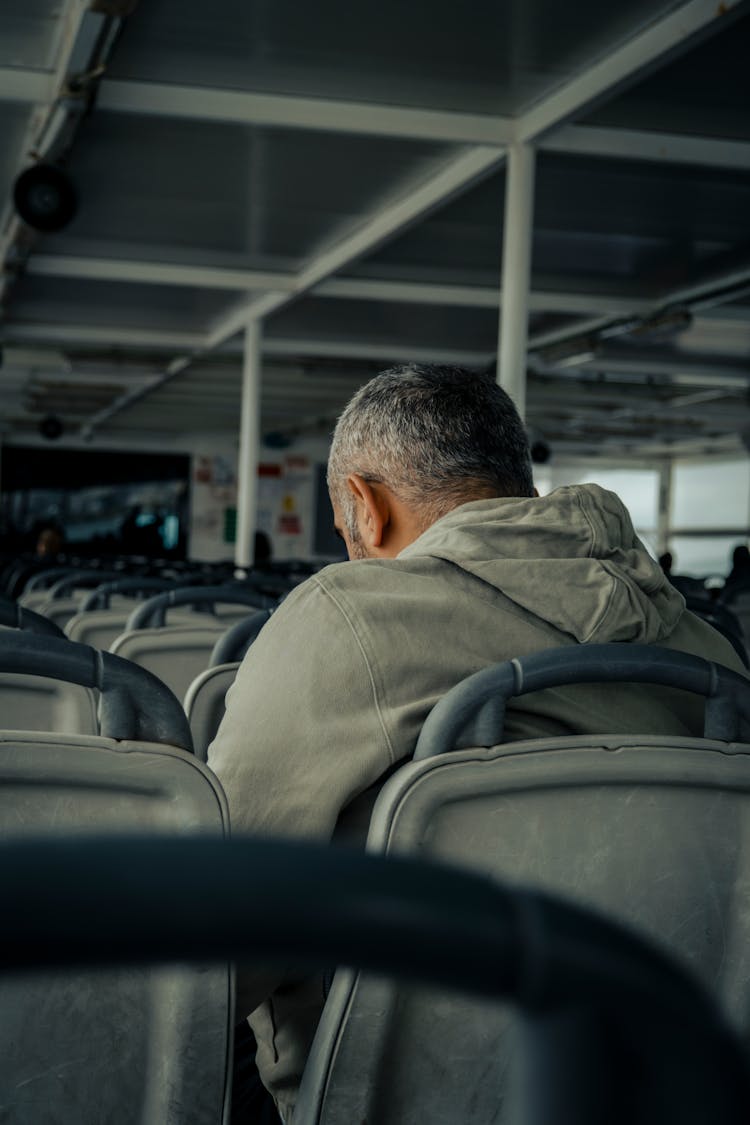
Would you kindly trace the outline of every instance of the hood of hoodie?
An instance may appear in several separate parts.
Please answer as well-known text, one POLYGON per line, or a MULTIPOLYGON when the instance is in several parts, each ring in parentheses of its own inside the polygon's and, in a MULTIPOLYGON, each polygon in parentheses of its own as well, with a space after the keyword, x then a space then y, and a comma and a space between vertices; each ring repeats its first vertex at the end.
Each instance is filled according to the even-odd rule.
POLYGON ((466 503, 439 520, 399 555, 400 559, 429 556, 446 560, 500 591, 518 606, 579 640, 586 643, 623 642, 657 643, 669 636, 684 611, 685 603, 637 538, 626 508, 615 494, 593 484, 562 487, 541 498, 496 498, 466 503))

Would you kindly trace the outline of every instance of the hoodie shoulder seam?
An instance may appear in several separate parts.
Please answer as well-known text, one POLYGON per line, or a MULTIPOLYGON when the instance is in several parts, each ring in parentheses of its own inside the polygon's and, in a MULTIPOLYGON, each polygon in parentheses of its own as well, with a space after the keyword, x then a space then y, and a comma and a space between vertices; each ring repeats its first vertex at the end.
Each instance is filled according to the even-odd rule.
POLYGON ((378 694, 374 673, 366 651, 349 615, 332 588, 320 579, 320 575, 315 575, 312 579, 324 595, 327 596, 343 617, 362 656, 371 687, 374 706, 380 728, 384 737, 391 765, 395 764, 396 758, 393 744, 386 726, 378 694))
POLYGON ((583 494, 582 490, 577 490, 575 497, 582 515, 591 533, 591 544, 588 553, 588 558, 596 558, 597 540, 597 530, 583 501, 583 494))

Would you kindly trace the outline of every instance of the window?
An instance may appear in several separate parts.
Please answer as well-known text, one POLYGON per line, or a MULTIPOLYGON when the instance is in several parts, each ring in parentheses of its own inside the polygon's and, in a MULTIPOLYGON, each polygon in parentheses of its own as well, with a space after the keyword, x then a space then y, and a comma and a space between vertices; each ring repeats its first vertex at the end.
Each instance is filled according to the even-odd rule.
POLYGON ((650 551, 655 555, 658 525, 659 473, 654 469, 611 469, 602 467, 570 464, 552 467, 545 466, 541 473, 535 474, 535 483, 542 495, 555 488, 565 485, 584 483, 594 483, 617 494, 629 512, 636 532, 650 551))

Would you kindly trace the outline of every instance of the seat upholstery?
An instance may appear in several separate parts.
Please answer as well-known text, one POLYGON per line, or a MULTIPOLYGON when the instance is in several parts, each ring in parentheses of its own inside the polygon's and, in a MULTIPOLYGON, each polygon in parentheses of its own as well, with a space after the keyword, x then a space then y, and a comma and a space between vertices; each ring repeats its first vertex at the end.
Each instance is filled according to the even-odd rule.
MULTIPOLYGON (((108 650, 117 637, 125 631, 126 624, 135 604, 132 598, 112 598, 112 605, 109 609, 89 610, 82 610, 69 619, 65 625, 65 633, 69 639, 104 650, 108 650)), ((173 624, 195 622, 197 617, 199 623, 206 621, 206 615, 198 615, 187 610, 173 612, 172 619, 173 624)))
MULTIPOLYGON (((705 740, 610 736, 548 739, 456 751, 406 765, 382 789, 373 816, 367 848, 382 853, 414 853, 478 869, 502 879, 556 892, 623 922, 670 950, 716 994, 730 1019, 750 1044, 750 917, 747 910, 750 880, 750 746, 705 740)), ((366 1120, 372 1125, 402 1125, 418 1121, 480 1125, 513 1120, 507 1096, 508 1073, 521 1029, 510 1009, 449 995, 433 989, 398 987, 383 979, 338 972, 307 1067, 295 1115, 295 1125, 337 1125, 366 1120)))
MULTIPOLYGON (((71 1125, 221 1125, 228 1111, 228 1075, 232 1024, 231 981, 228 966, 142 968, 3 976, 0 984, 0 1116, 5 1125, 71 1125)), ((30 836, 112 832, 123 834, 151 832, 227 835, 227 805, 217 780, 189 753, 156 744, 87 737, 0 733, 0 834, 4 840, 30 836)))
POLYGON ((42 677, 12 673, 0 673, 0 728, 7 730, 92 734, 97 734, 99 730, 97 715, 97 693, 93 689, 47 677, 42 677))
POLYGON ((183 624, 133 630, 120 634, 111 645, 109 651, 131 661, 155 674, 174 692, 178 699, 183 699, 191 683, 208 665, 210 655, 217 640, 226 631, 226 625, 209 620, 202 625, 183 624))

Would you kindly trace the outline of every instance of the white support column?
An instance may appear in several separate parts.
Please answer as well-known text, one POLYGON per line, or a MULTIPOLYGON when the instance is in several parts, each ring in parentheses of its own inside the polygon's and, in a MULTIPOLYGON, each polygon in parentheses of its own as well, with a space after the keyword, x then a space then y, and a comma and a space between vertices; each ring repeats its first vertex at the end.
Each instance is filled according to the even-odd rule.
POLYGON ((262 324, 252 320, 245 329, 243 375, 240 426, 240 441, 238 465, 237 520, 235 552, 235 564, 238 568, 249 569, 253 563, 258 495, 258 465, 260 458, 260 400, 262 352, 261 348, 262 324))
POLYGON ((534 201, 535 152, 531 144, 517 143, 510 146, 507 153, 506 188, 503 245, 501 308, 497 380, 513 400, 522 418, 525 414, 527 345, 534 201))

